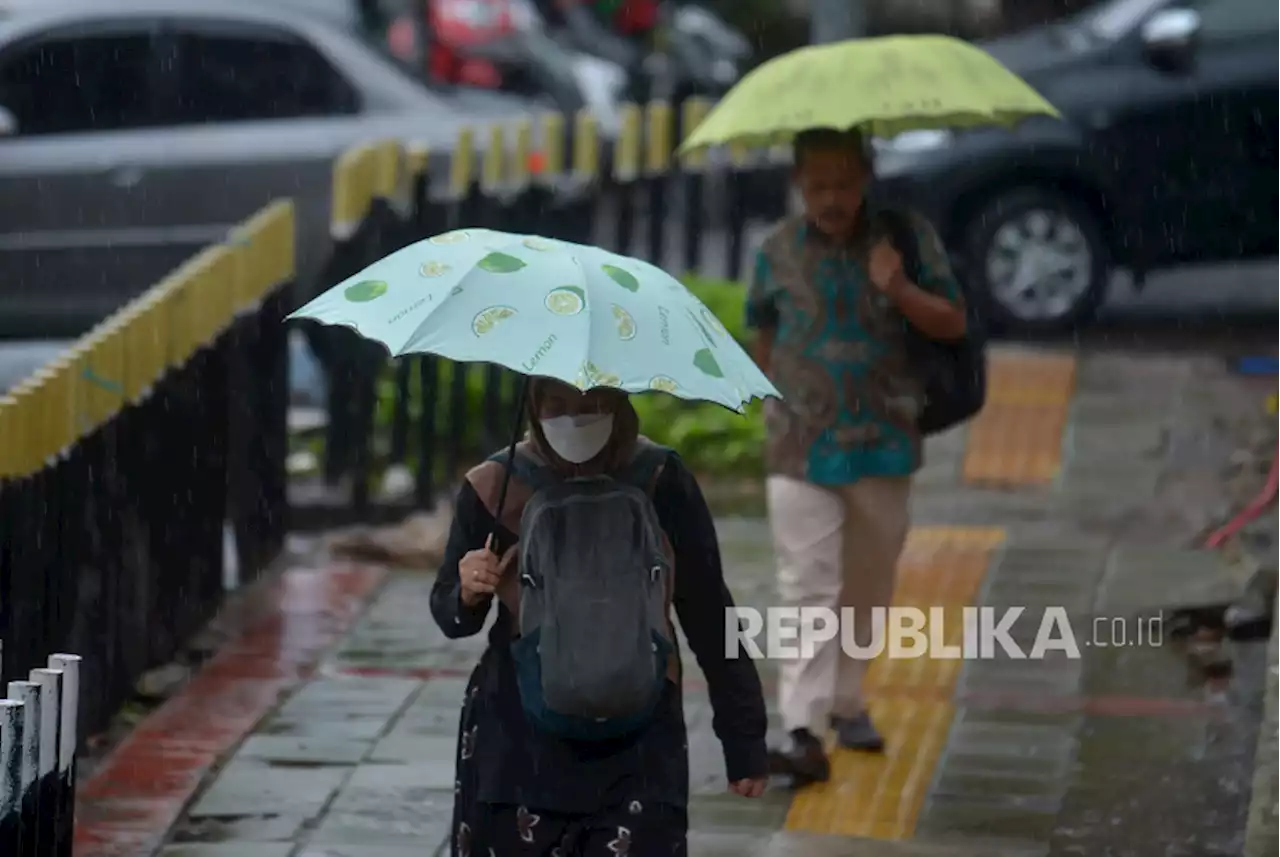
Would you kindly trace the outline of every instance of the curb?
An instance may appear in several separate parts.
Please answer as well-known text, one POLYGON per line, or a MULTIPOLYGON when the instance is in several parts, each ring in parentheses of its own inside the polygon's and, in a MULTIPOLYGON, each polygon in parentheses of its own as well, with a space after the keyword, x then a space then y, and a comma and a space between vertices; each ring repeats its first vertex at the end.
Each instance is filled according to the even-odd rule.
POLYGON ((143 857, 154 853, 213 770, 278 703, 311 675, 326 651, 347 633, 387 575, 384 569, 338 563, 321 569, 287 569, 272 588, 272 606, 265 616, 215 654, 181 691, 145 718, 82 784, 77 798, 76 857, 143 857))
POLYGON ((1280 690, 1277 664, 1279 623, 1273 621, 1268 650, 1266 690, 1264 700, 1264 714, 1260 729, 1254 764, 1254 773, 1243 852, 1244 857, 1270 857, 1278 835, 1277 818, 1278 780, 1280 769, 1277 752, 1278 736, 1278 694, 1280 690))

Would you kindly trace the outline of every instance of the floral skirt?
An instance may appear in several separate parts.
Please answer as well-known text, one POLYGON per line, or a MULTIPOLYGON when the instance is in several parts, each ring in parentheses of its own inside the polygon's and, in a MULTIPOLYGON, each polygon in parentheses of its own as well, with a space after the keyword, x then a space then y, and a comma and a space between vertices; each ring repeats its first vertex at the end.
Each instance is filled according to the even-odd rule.
POLYGON ((532 807, 484 802, 478 799, 479 789, 475 751, 483 736, 475 675, 462 708, 456 754, 456 774, 451 857, 660 857, 686 857, 687 812, 684 807, 634 800, 584 816, 549 812, 532 807))

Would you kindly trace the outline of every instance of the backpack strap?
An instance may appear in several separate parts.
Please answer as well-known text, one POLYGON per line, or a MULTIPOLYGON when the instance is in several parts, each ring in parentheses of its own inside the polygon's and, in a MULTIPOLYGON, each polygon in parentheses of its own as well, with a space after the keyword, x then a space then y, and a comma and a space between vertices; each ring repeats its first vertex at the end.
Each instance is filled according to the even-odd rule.
MULTIPOLYGON (((552 484, 558 480, 549 466, 536 460, 521 449, 517 449, 512 465, 512 476, 523 482, 536 492, 552 484)), ((489 456, 487 460, 491 462, 496 462, 505 467, 507 462, 509 453, 507 449, 502 449, 489 456)))
POLYGON ((613 477, 618 480, 639 488, 647 494, 652 492, 654 478, 673 452, 671 448, 659 445, 640 438, 631 462, 613 477))
POLYGON ((907 213, 893 208, 882 208, 876 212, 876 222, 902 257, 903 265, 903 272, 912 283, 918 284, 922 271, 922 264, 920 250, 914 227, 907 213))

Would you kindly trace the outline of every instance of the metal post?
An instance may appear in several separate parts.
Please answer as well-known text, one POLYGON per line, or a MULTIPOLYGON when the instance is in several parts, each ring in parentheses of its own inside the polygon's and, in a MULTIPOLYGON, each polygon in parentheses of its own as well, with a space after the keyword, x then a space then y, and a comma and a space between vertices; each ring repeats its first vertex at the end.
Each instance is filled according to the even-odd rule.
POLYGON ((8 683, 7 692, 8 699, 23 703, 23 717, 20 780, 20 794, 23 830, 21 849, 18 853, 23 857, 39 857, 37 835, 37 820, 39 812, 38 772, 39 768, 41 710, 42 696, 40 686, 28 681, 13 681, 8 683))
POLYGON ((62 672, 61 716, 58 771, 62 800, 59 809, 55 857, 72 857, 74 837, 74 817, 76 785, 76 758, 78 743, 78 701, 80 685, 81 657, 73 654, 59 653, 48 657, 48 668, 62 672))
POLYGON ((811 0, 811 27, 810 44, 819 44, 840 41, 865 36, 866 22, 865 0, 811 0))
POLYGON ((0 699, 0 853, 17 855, 21 852, 22 812, 21 765, 22 733, 24 717, 24 704, 15 700, 0 699))
POLYGON ((31 681, 39 685, 41 699, 39 765, 38 773, 39 811, 37 826, 40 846, 38 853, 43 857, 56 857, 55 845, 58 826, 58 809, 61 804, 60 788, 57 775, 60 738, 62 687, 63 675, 61 671, 44 668, 37 668, 30 671, 31 681))

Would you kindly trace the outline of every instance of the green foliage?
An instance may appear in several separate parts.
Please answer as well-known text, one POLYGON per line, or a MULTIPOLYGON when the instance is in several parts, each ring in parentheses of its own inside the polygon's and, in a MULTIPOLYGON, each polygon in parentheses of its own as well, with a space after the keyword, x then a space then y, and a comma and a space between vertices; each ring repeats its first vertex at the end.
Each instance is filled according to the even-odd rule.
MULTIPOLYGON (((639 416, 643 433, 655 442, 677 449, 692 469, 701 474, 753 476, 762 474, 763 425, 758 401, 751 403, 743 416, 717 405, 688 402, 662 392, 633 395, 631 400, 639 416)), ((741 345, 746 346, 743 312, 743 288, 739 283, 688 276, 682 281, 714 313, 741 345)), ((485 441, 483 429, 486 368, 475 364, 467 369, 464 420, 463 453, 471 461, 502 444, 485 441)), ((396 398, 395 365, 390 364, 379 382, 375 423, 380 453, 386 450, 391 429, 396 398)), ((452 424, 451 385, 456 366, 448 361, 437 360, 436 433, 442 444, 452 424)), ((423 414, 416 369, 410 378, 410 450, 416 447, 415 427, 423 414)), ((498 431, 499 438, 506 438, 511 418, 509 403, 517 381, 505 372, 505 387, 498 431)))

